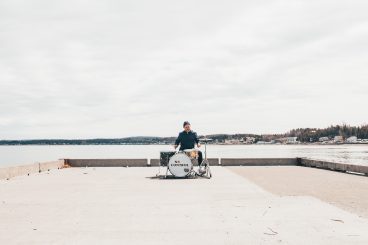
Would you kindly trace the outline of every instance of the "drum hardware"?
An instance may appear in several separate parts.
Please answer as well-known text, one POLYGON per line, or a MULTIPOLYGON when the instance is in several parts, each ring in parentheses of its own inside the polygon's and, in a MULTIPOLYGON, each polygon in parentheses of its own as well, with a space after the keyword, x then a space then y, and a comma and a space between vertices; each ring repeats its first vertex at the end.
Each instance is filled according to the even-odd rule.
MULTIPOLYGON (((169 163, 170 158, 178 152, 174 150, 170 151, 161 151, 160 153, 159 166, 159 170, 157 174, 156 175, 157 177, 161 176, 161 167, 167 167, 169 163)), ((167 172, 166 170, 166 174, 167 176, 167 172)))
POLYGON ((212 139, 205 137, 198 140, 205 143, 205 154, 204 152, 205 157, 201 164, 200 164, 198 172, 199 172, 199 175, 204 177, 211 178, 212 176, 212 174, 210 168, 209 162, 207 158, 207 143, 211 141, 212 141, 212 139))
POLYGON ((213 140, 205 137, 199 140, 205 143, 205 156, 203 160, 200 164, 197 171, 195 171, 194 166, 198 164, 199 150, 197 149, 189 149, 182 151, 164 151, 160 152, 159 173, 155 176, 160 176, 160 170, 162 166, 166 168, 166 173, 164 177, 167 178, 169 173, 170 172, 174 177, 179 178, 187 178, 199 176, 202 177, 211 178, 212 174, 210 168, 209 162, 207 158, 207 143, 213 140))

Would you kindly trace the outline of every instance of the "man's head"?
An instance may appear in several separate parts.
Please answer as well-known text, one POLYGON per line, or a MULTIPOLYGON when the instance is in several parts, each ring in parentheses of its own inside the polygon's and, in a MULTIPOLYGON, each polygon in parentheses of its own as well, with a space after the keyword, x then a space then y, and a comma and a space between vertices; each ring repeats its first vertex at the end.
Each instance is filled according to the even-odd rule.
POLYGON ((183 127, 186 132, 189 132, 191 130, 191 126, 189 122, 187 121, 186 120, 183 124, 183 127))

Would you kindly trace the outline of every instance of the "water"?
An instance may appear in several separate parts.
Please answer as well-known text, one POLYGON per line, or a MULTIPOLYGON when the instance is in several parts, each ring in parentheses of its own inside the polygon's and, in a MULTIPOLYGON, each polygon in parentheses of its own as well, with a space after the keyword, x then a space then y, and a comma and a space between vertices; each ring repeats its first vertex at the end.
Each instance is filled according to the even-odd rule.
MULTIPOLYGON (((32 146, 0 146, 0 167, 27 164, 38 162, 51 161, 63 158, 159 158, 159 151, 172 150, 172 146, 166 145, 89 145, 75 146, 68 145, 46 146, 30 145, 32 146)), ((264 158, 303 157, 307 157, 317 159, 364 165, 368 165, 368 145, 208 145, 208 157, 221 158, 264 158)), ((204 145, 200 148, 204 151, 204 145)))

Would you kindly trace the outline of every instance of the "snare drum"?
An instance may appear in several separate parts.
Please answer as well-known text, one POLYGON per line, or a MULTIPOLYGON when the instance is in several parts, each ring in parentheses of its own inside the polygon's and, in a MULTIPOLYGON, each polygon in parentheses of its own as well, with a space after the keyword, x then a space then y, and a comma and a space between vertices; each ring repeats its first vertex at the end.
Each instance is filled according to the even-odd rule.
POLYGON ((191 159, 198 159, 199 154, 197 149, 187 149, 183 151, 185 152, 184 153, 191 159))

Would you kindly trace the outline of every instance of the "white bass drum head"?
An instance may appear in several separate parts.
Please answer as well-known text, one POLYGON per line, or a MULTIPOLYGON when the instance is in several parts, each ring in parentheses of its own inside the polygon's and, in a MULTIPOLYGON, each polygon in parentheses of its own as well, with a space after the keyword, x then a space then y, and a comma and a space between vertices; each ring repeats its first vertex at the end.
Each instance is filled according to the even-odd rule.
POLYGON ((182 153, 178 153, 176 154, 170 158, 169 163, 169 170, 171 173, 173 175, 177 177, 183 177, 187 176, 190 172, 192 168, 192 163, 190 159, 186 154, 182 153))

